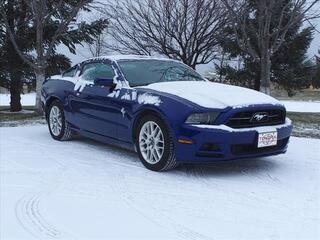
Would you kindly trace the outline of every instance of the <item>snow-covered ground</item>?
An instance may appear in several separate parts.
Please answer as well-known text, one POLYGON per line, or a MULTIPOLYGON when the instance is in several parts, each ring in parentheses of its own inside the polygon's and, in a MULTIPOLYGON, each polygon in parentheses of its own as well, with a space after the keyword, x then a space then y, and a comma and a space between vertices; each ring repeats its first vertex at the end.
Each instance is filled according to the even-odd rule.
POLYGON ((320 113, 320 101, 294 101, 288 100, 286 101, 284 100, 280 101, 284 104, 288 112, 307 112, 316 113, 320 113))
MULTIPOLYGON (((29 93, 25 94, 22 94, 21 97, 21 104, 24 106, 33 106, 35 105, 35 101, 36 95, 35 93, 29 93)), ((9 106, 10 104, 10 94, 0 94, 0 106, 9 106)))
MULTIPOLYGON (((307 112, 320 113, 320 101, 289 101, 281 100, 281 101, 285 106, 288 112, 307 112)), ((21 102, 23 106, 30 106, 35 105, 35 93, 28 93, 30 94, 25 94, 21 95, 21 102)), ((10 104, 10 95, 8 94, 0 94, 0 106, 9 106, 10 104)))
POLYGON ((85 139, 80 139, 67 142, 59 142, 52 140, 45 125, 25 127, 0 128, 0 239, 162 239, 260 239, 320 239, 320 140, 297 138, 292 138, 287 154, 265 158, 218 163, 210 166, 185 166, 173 171, 162 173, 148 171, 140 163, 136 154, 85 139))

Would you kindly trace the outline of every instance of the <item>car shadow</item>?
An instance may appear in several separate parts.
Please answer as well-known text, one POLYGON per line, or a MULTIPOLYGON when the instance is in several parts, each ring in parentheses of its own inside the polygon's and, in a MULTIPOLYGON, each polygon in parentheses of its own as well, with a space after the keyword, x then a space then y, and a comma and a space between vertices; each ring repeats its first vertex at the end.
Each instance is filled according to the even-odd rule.
POLYGON ((221 176, 226 177, 240 175, 258 175, 262 173, 270 173, 282 166, 282 165, 270 157, 266 157, 262 158, 258 158, 242 159, 222 161, 216 161, 211 163, 199 164, 184 164, 178 168, 192 175, 197 175, 197 177, 205 177, 215 176, 217 177, 221 176))
MULTIPOLYGON (((161 173, 165 175, 172 175, 184 173, 188 176, 192 176, 196 175, 198 177, 223 176, 225 177, 239 175, 255 175, 264 172, 269 173, 281 167, 281 163, 272 157, 265 157, 261 158, 256 158, 242 159, 222 161, 216 161, 211 163, 193 164, 189 164, 185 163, 180 165, 177 169, 161 173)), ((110 145, 93 140, 85 137, 77 136, 74 141, 78 142, 82 144, 87 145, 94 149, 102 151, 111 152, 122 160, 121 163, 126 163, 130 165, 134 164, 137 167, 145 168, 140 162, 138 155, 135 152, 121 148, 116 146, 110 145)), ((148 172, 150 170, 144 169, 148 172)))
POLYGON ((128 150, 124 148, 117 146, 101 142, 93 139, 78 135, 76 135, 71 141, 71 142, 75 142, 80 143, 80 144, 85 146, 85 145, 89 146, 94 149, 103 151, 110 152, 116 156, 122 156, 134 161, 134 162, 139 161, 138 154, 133 151, 128 150))

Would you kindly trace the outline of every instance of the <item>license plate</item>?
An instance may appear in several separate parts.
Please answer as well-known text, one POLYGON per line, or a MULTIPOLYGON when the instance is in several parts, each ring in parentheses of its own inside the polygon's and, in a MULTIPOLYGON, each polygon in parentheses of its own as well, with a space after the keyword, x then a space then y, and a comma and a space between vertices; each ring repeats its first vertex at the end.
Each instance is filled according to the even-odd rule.
POLYGON ((261 148, 270 146, 274 146, 277 145, 277 131, 272 131, 274 132, 269 132, 259 133, 258 138, 258 146, 256 147, 261 148))

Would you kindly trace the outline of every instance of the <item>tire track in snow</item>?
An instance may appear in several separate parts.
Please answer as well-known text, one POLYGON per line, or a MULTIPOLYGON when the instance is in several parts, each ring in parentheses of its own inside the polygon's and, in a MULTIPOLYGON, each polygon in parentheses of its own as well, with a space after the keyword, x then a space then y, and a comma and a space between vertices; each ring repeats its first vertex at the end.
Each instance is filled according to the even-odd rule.
POLYGON ((150 216, 150 212, 146 213, 141 209, 141 203, 140 206, 137 200, 136 196, 127 186, 126 181, 124 175, 118 175, 114 177, 112 189, 121 196, 122 199, 129 207, 133 208, 141 215, 157 225, 161 226, 165 229, 169 229, 177 234, 181 239, 198 240, 213 240, 213 239, 198 232, 191 229, 190 228, 178 223, 173 219, 167 215, 163 213, 162 209, 158 209, 152 205, 147 206, 153 210, 152 216, 150 216), (156 212, 156 217, 155 215, 156 212))
POLYGON ((254 162, 246 164, 245 162, 241 163, 242 162, 226 162, 224 163, 217 163, 217 165, 191 165, 183 166, 183 170, 187 176, 192 176, 193 178, 203 182, 206 185, 212 186, 212 184, 217 185, 211 180, 217 178, 207 177, 210 175, 214 176, 215 172, 220 175, 219 171, 223 171, 227 173, 231 172, 238 173, 242 177, 248 177, 249 181, 256 182, 257 180, 265 183, 267 182, 272 184, 276 183, 277 184, 281 183, 281 181, 275 177, 271 176, 270 172, 266 168, 264 175, 260 174, 258 175, 255 173, 250 173, 250 168, 258 167, 256 166, 258 162, 254 162))
MULTIPOLYGON (((133 168, 139 171, 139 169, 144 170, 141 164, 136 161, 131 161, 134 155, 122 150, 116 148, 118 152, 114 152, 110 153, 115 148, 94 142, 94 144, 90 141, 80 139, 72 142, 63 142, 63 146, 61 143, 61 151, 68 150, 73 157, 67 161, 57 162, 65 168, 70 170, 71 166, 73 170, 77 171, 76 165, 84 167, 80 170, 85 170, 89 177, 94 169, 95 168, 106 168, 111 165, 133 168), (80 147, 83 150, 85 150, 85 154, 76 150, 80 147), (70 152, 70 145, 74 147, 74 151, 70 152), (124 161, 121 158, 131 158, 124 161), (92 151, 96 151, 94 155, 91 154, 92 151), (111 154, 107 156, 106 152, 111 154)), ((190 180, 190 178, 196 182, 211 189, 213 186, 223 191, 208 175, 211 171, 210 166, 193 165, 195 166, 189 166, 181 171, 186 173, 190 180)), ((166 228, 170 227, 183 239, 203 239, 207 237, 204 236, 175 222, 173 218, 169 219, 168 216, 162 213, 160 218, 162 222, 166 222, 166 228)), ((145 217, 149 217, 139 209, 139 204, 131 202, 137 201, 134 196, 123 189, 123 198, 129 197, 126 201, 129 206, 136 205, 135 210, 145 217)), ((240 166, 239 164, 233 165, 226 167, 225 170, 233 172, 239 171, 242 175, 246 176, 253 177, 244 166, 240 166)), ((47 151, 47 144, 40 144, 40 148, 47 151)), ((159 208, 153 207, 154 212, 159 212, 159 208)), ((254 197, 246 194, 246 197, 253 199, 254 197)), ((237 192, 232 192, 234 193, 243 195, 245 193, 237 192)), ((55 236, 61 237, 60 232, 55 236)), ((123 185, 122 181, 113 181, 115 182, 119 182, 123 185)), ((217 172, 221 169, 218 165, 217 172)), ((158 226, 159 222, 157 222, 158 226)))
MULTIPOLYGON (((77 166, 82 168, 88 175, 92 176, 92 170, 98 168, 107 168, 109 164, 117 166, 142 169, 142 165, 138 164, 138 161, 132 162, 133 161, 124 162, 118 161, 111 158, 109 162, 106 154, 106 150, 110 152, 113 148, 103 145, 103 148, 99 143, 97 146, 92 144, 87 145, 87 141, 86 141, 64 142, 59 147, 63 153, 65 149, 73 156, 72 159, 64 159, 68 161, 62 161, 57 158, 51 157, 48 154, 47 158, 57 163, 59 167, 58 171, 62 171, 62 175, 71 171, 78 171, 77 166), (77 149, 80 147, 86 150, 85 155, 77 150, 70 152, 70 145, 77 146, 73 149, 77 149), (92 155, 92 151, 99 150, 95 155, 92 155)), ((22 197, 18 200, 15 206, 15 215, 22 228, 35 238, 40 239, 73 239, 75 238, 66 233, 61 231, 47 221, 41 213, 39 207, 40 203, 47 194, 52 194, 57 187, 62 183, 63 176, 62 177, 57 176, 58 180, 54 186, 46 186, 47 189, 38 193, 29 194, 22 197)), ((130 155, 122 150, 118 153, 114 153, 116 158, 125 158, 130 155)), ((48 151, 48 144, 42 143, 37 144, 39 151, 48 151)), ((28 142, 22 138, 16 141, 23 145, 28 142)), ((46 178, 44 178, 44 182, 46 182, 46 178)))
MULTIPOLYGON (((274 210, 283 212, 285 213, 290 210, 286 204, 275 202, 271 203, 268 199, 264 197, 260 197, 251 192, 244 192, 240 190, 236 190, 232 188, 228 188, 224 185, 222 186, 220 179, 216 178, 208 177, 211 173, 214 168, 214 172, 219 173, 221 166, 222 166, 223 171, 238 172, 240 177, 248 177, 250 182, 255 182, 259 181, 264 184, 272 186, 272 187, 282 189, 281 182, 277 177, 273 177, 269 171, 268 166, 261 168, 266 171, 264 171, 264 175, 259 174, 258 177, 254 171, 251 175, 249 168, 253 166, 256 167, 258 166, 255 166, 265 160, 249 162, 234 162, 229 165, 228 162, 223 163, 219 163, 215 166, 205 165, 191 165, 183 166, 183 170, 187 176, 191 176, 195 180, 197 180, 209 189, 213 188, 221 194, 229 194, 236 195, 247 200, 262 204, 270 205, 274 210), (215 179, 218 183, 214 181, 215 179)), ((242 204, 241 200, 240 202, 234 202, 234 204, 242 204)))
MULTIPOLYGON (((132 169, 146 171, 138 161, 131 161, 134 155, 122 150, 118 152, 111 152, 115 148, 103 145, 80 139, 80 141, 68 142, 64 142, 61 146, 61 150, 68 150, 69 152, 73 157, 67 161, 59 162, 65 169, 70 169, 72 165, 72 171, 77 171, 77 165, 85 168, 80 170, 85 170, 89 177, 92 173, 92 170, 98 168, 102 170, 109 167, 111 165, 124 167, 128 167, 132 169), (76 150, 79 146, 83 150, 85 150, 85 154, 76 150), (74 151, 70 152, 70 145, 75 149, 74 151), (92 151, 96 151, 94 155, 91 154, 92 151), (106 155, 107 151, 111 155, 106 155), (120 161, 125 158, 126 161, 120 161)), ((174 220, 164 213, 159 214, 160 210, 155 206, 151 206, 153 211, 146 213, 143 210, 141 203, 127 187, 125 183, 125 179, 121 180, 112 181, 119 187, 113 188, 114 191, 118 192, 117 188, 121 190, 122 197, 128 205, 132 207, 142 215, 150 220, 154 219, 148 215, 154 216, 157 212, 155 219, 159 218, 156 224, 164 223, 164 229, 171 229, 179 235, 183 239, 190 239, 194 240, 208 238, 189 228, 175 222, 174 220)), ((188 178, 198 183, 202 186, 206 186, 211 189, 214 184, 217 189, 222 192, 222 188, 207 175, 212 173, 212 169, 210 166, 194 165, 185 168, 180 172, 187 174, 188 178)), ((224 168, 226 171, 237 172, 237 171, 243 175, 252 178, 248 170, 244 166, 237 164, 230 164, 224 168)), ((48 231, 51 238, 57 237, 57 238, 61 237, 61 233, 58 231, 57 233, 53 231, 53 235, 48 231)), ((47 149, 47 144, 40 144, 39 148, 47 149)), ((218 166, 215 171, 219 172, 222 169, 218 166)), ((245 196, 251 199, 254 196, 245 196)), ((244 194, 239 192, 235 194, 244 194)))
MULTIPOLYGON (((143 166, 137 161, 120 162, 118 158, 124 158, 132 156, 121 149, 119 153, 112 153, 110 161, 109 160, 106 151, 110 152, 112 148, 104 145, 103 148, 98 144, 98 146, 91 144, 87 145, 86 141, 80 141, 78 142, 64 142, 61 146, 61 151, 67 150, 73 157, 70 159, 64 159, 68 161, 62 161, 57 158, 46 156, 56 163, 61 167, 57 171, 62 171, 57 178, 61 180, 55 180, 57 183, 52 186, 46 186, 46 190, 38 193, 29 194, 24 196, 18 200, 15 206, 15 214, 18 221, 22 228, 35 238, 40 239, 75 239, 71 235, 61 231, 47 221, 41 213, 39 207, 40 203, 46 195, 54 193, 54 189, 63 183, 64 175, 68 172, 77 172, 79 166, 88 176, 92 176, 92 170, 97 168, 102 170, 111 165, 124 167, 125 168, 135 168, 144 170, 143 166), (85 155, 77 150, 70 152, 70 145, 77 146, 73 149, 77 149, 80 147, 86 150, 85 155), (94 156, 91 152, 96 150, 100 150, 94 156), (116 158, 116 160, 113 159, 113 154, 116 158)), ((38 144, 39 151, 48 151, 48 144, 38 144)), ((27 142, 20 139, 19 144, 24 144, 27 142)), ((46 178, 44 178, 44 182, 46 182, 46 178)))
POLYGON ((62 173, 55 175, 55 184, 49 185, 45 185, 45 189, 36 193, 31 193, 26 195, 22 197, 16 202, 15 207, 15 214, 16 218, 21 226, 29 233, 34 237, 38 239, 75 239, 74 237, 67 233, 60 230, 51 224, 45 218, 41 212, 39 206, 44 197, 50 194, 62 184, 65 182, 64 176, 66 175, 67 169, 64 169, 62 173))
POLYGON ((47 238, 60 239, 64 234, 58 230, 46 221, 42 215, 39 210, 39 206, 41 195, 33 194, 28 196, 22 197, 17 203, 15 207, 15 214, 21 226, 28 232, 36 238, 40 239, 47 238))
MULTIPOLYGON (((64 238, 68 235, 59 230, 47 221, 41 212, 39 207, 42 199, 53 190, 53 186, 51 187, 45 184, 45 189, 42 191, 27 194, 21 197, 15 204, 14 209, 14 213, 17 220, 19 224, 24 230, 37 239, 60 239, 64 238)), ((48 145, 44 143, 35 142, 33 138, 26 140, 22 137, 14 139, 14 143, 21 145, 28 145, 32 144, 36 144, 39 152, 44 152, 48 151, 48 145)), ((63 172, 67 169, 67 165, 54 158, 47 154, 46 158, 48 158, 57 164, 57 168, 50 173, 54 173, 54 171, 59 171, 63 170, 63 172)), ((22 164, 13 159, 14 162, 24 167, 29 169, 33 169, 28 163, 22 164)), ((42 177, 43 182, 47 182, 45 177, 42 177)), ((59 180, 53 185, 56 186, 59 184, 59 180)), ((70 235, 66 239, 73 239, 70 235)), ((59 174, 56 176, 59 177, 59 174)))

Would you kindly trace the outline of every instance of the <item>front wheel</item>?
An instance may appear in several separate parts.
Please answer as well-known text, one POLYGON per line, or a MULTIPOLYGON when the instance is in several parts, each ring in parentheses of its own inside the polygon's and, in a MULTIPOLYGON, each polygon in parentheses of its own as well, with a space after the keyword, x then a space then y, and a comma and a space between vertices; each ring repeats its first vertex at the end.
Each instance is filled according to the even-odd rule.
POLYGON ((66 122, 64 114, 63 106, 62 105, 58 100, 54 100, 56 101, 53 101, 48 110, 47 119, 49 130, 52 137, 56 140, 62 141, 71 139, 73 134, 68 122, 66 122))
POLYGON ((152 115, 150 115, 143 118, 138 126, 137 137, 136 144, 139 156, 144 166, 149 169, 155 171, 163 171, 168 170, 174 168, 178 165, 175 158, 175 154, 174 145, 169 131, 165 123, 159 118, 152 115))

